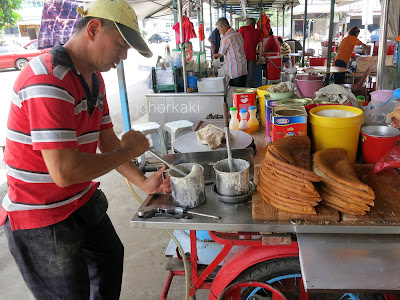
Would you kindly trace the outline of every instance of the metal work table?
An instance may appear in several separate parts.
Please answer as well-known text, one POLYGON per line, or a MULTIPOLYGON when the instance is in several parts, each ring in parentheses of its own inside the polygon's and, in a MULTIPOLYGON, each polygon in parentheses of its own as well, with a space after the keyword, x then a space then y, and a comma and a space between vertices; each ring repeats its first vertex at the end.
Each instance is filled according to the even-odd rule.
MULTIPOLYGON (((269 232, 282 233, 313 233, 317 234, 324 233, 349 234, 400 234, 400 224, 380 224, 350 225, 339 222, 331 222, 327 223, 323 222, 297 221, 257 221, 252 219, 252 212, 251 201, 238 204, 228 204, 218 201, 215 196, 211 191, 211 185, 206 185, 206 202, 200 206, 191 210, 202 213, 221 216, 220 220, 202 217, 190 219, 161 219, 153 218, 145 219, 139 218, 136 213, 131 222, 132 226, 138 228, 167 229, 194 230, 223 231, 269 232)), ((163 195, 155 195, 155 200, 151 203, 160 203, 167 206, 172 206, 172 197, 163 195)), ((152 196, 149 196, 140 208, 147 207, 152 200, 152 196)))

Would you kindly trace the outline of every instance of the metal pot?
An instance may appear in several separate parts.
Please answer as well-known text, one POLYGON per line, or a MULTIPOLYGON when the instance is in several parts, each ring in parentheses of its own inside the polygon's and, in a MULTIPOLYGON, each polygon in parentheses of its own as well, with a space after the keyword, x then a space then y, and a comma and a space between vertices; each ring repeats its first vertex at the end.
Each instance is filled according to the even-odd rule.
POLYGON ((216 175, 216 187, 218 195, 229 196, 235 196, 244 194, 249 192, 250 188, 249 172, 250 164, 248 161, 240 159, 233 159, 233 163, 236 171, 231 173, 229 167, 228 159, 224 159, 217 162, 213 167, 215 171, 216 175))
POLYGON ((171 189, 171 193, 173 200, 173 204, 185 208, 191 208, 199 206, 205 202, 205 194, 204 173, 204 169, 201 165, 194 163, 182 163, 184 164, 175 165, 175 167, 183 171, 188 175, 184 177, 177 172, 171 169, 167 170, 170 177, 171 189), (193 166, 198 166, 198 172, 194 174, 191 173, 193 166))

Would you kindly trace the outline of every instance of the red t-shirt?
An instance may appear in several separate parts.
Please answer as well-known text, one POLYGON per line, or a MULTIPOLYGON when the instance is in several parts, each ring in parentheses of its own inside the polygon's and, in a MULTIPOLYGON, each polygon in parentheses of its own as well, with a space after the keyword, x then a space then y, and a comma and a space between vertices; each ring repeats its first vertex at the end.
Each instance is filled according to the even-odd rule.
POLYGON ((93 73, 93 94, 81 84, 83 77, 77 73, 67 52, 61 45, 57 45, 49 52, 35 58, 22 70, 15 83, 12 98, 7 127, 6 145, 4 159, 9 187, 9 193, 4 197, 0 212, 0 227, 8 215, 12 230, 45 227, 59 222, 65 219, 84 204, 96 190, 98 184, 90 181, 73 185, 63 188, 56 185, 49 174, 41 153, 41 149, 59 149, 76 148, 82 152, 96 153, 99 135, 101 130, 112 128, 112 124, 105 94, 105 86, 100 72, 93 73))
POLYGON ((272 36, 268 38, 266 43, 264 47, 264 52, 275 52, 280 54, 280 45, 276 37, 274 36, 272 36))
POLYGON ((257 53, 256 49, 258 44, 263 41, 263 37, 261 31, 256 29, 255 28, 255 27, 250 25, 246 25, 241 27, 238 32, 241 34, 244 40, 244 51, 246 56, 246 60, 254 61, 255 62, 257 58, 257 56, 256 58, 257 53))

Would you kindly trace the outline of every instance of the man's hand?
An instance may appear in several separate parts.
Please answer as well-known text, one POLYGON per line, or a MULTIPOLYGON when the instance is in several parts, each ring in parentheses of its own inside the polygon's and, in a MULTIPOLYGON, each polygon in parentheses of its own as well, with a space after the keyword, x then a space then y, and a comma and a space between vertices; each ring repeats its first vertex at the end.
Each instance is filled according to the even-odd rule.
POLYGON ((218 59, 218 58, 222 57, 222 55, 218 53, 214 54, 213 57, 214 59, 218 59))
POLYGON ((144 183, 144 191, 149 194, 154 194, 161 193, 168 194, 171 192, 170 181, 168 174, 166 178, 167 179, 163 179, 162 174, 166 169, 165 165, 164 167, 159 170, 146 179, 144 183))
POLYGON ((256 63, 256 65, 258 65, 262 64, 263 58, 261 55, 257 60, 256 63))
POLYGON ((392 119, 391 126, 395 127, 396 128, 400 128, 400 107, 398 107, 386 116, 388 117, 386 118, 392 119))
POLYGON ((121 143, 121 147, 128 150, 132 155, 132 159, 134 157, 138 157, 142 154, 147 150, 149 149, 149 143, 145 135, 144 135, 138 131, 130 130, 122 136, 121 143))

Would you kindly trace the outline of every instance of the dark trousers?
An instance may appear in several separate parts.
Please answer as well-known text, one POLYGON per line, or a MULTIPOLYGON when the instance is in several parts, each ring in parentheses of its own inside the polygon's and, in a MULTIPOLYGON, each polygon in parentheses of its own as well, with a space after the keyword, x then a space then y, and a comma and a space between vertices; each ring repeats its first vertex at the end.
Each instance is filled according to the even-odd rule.
POLYGON ((247 60, 247 81, 246 86, 250 88, 253 88, 254 86, 255 77, 256 67, 256 63, 255 61, 247 60))
POLYGON ((229 84, 230 86, 239 87, 246 87, 246 85, 247 75, 242 75, 242 76, 232 79, 230 79, 229 84))
POLYGON ((8 242, 9 248, 28 287, 36 299, 45 300, 55 300, 62 299, 66 300, 109 299, 119 299, 122 281, 123 261, 123 246, 107 214, 103 215, 97 224, 89 224, 78 214, 79 210, 63 221, 50 226, 34 229, 11 231, 9 219, 4 224, 4 228, 8 242))
MULTIPOLYGON (((344 84, 345 82, 345 72, 341 72, 343 73, 334 73, 334 80, 335 84, 344 84)), ((335 66, 340 67, 347 67, 347 63, 342 60, 336 60, 335 62, 335 66)))

